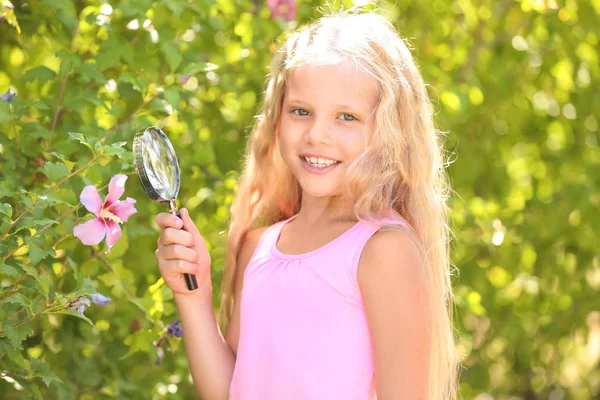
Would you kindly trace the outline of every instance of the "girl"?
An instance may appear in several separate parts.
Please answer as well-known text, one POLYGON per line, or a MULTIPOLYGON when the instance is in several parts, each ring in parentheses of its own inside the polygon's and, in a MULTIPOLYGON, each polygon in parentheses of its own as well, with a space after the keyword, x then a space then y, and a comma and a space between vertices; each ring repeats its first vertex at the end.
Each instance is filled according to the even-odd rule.
POLYGON ((159 214, 156 221, 162 230, 156 253, 161 274, 173 292, 183 325, 185 347, 196 388, 203 399, 342 399, 454 399, 458 363, 453 337, 446 198, 448 186, 443 167, 443 146, 432 119, 432 108, 424 83, 407 46, 389 22, 377 14, 344 12, 324 17, 292 34, 274 55, 262 109, 248 142, 244 170, 233 206, 220 316, 223 337, 212 309, 211 263, 207 248, 185 208, 180 219, 168 213, 159 214), (196 274, 199 288, 189 292, 182 273, 196 274))

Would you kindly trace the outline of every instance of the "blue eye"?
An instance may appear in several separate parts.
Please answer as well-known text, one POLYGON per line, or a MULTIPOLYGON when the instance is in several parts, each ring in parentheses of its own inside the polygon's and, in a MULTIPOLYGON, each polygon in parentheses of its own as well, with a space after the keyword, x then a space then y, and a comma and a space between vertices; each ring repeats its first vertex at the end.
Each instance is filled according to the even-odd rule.
POLYGON ((341 115, 346 116, 348 116, 352 118, 353 119, 345 119, 344 117, 344 121, 352 121, 357 120, 357 118, 351 114, 345 113, 341 115))
MULTIPOLYGON (((311 113, 305 110, 306 109, 296 108, 290 112, 298 116, 306 116, 310 114, 311 113), (298 111, 299 113, 296 112, 298 111)), ((348 122, 355 121, 359 120, 354 115, 346 113, 340 114, 343 116, 349 117, 349 119, 345 118, 342 118, 342 120, 348 122)))
POLYGON ((302 116, 304 116, 308 114, 308 112, 306 110, 299 108, 292 110, 292 113, 294 113, 297 115, 302 116), (299 114, 295 113, 297 111, 303 111, 307 113, 307 114, 299 114))

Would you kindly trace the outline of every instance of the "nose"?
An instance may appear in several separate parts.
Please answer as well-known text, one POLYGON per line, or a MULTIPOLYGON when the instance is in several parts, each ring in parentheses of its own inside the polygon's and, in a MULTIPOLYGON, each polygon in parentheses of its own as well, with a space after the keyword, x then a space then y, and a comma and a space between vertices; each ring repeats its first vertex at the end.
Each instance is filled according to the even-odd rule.
POLYGON ((314 118, 312 125, 308 126, 305 135, 305 141, 308 143, 322 143, 327 145, 331 145, 331 125, 328 121, 323 118, 314 118))

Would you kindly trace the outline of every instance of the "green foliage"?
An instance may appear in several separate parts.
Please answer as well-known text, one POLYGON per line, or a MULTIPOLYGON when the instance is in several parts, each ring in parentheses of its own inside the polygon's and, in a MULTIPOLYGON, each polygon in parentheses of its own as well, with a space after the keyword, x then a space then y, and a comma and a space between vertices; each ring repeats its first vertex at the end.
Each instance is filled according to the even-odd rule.
POLYGON ((17 4, 9 22, 0 23, 0 89, 4 94, 9 87, 18 96, 0 103, 0 312, 0 395, 3 399, 32 398, 189 398, 195 393, 179 338, 167 336, 164 329, 177 317, 172 295, 161 278, 153 255, 159 231, 153 218, 168 207, 149 201, 139 184, 133 167, 131 148, 134 133, 150 125, 163 126, 176 146, 182 171, 180 206, 189 207, 211 250, 217 300, 223 265, 227 216, 238 172, 243 140, 256 109, 256 93, 260 92, 271 54, 269 39, 283 33, 280 21, 271 21, 269 12, 249 2, 225 3, 174 1, 126 1, 114 3, 35 0, 24 6, 17 4), (90 219, 89 212, 79 204, 79 194, 86 185, 95 185, 104 197, 110 177, 118 173, 129 174, 124 197, 135 197, 137 212, 123 226, 123 236, 107 255, 104 245, 86 246, 73 236, 73 227, 90 219), (81 316, 76 307, 84 296, 99 292, 113 299, 105 308, 91 303, 81 316), (236 35, 236 15, 244 15, 245 34, 236 35), (157 367, 157 343, 163 345, 166 357, 157 367))
MULTIPOLYGON (((295 24, 273 19, 262 3, 226 1, 146 0, 112 2, 60 0, 32 0, 11 10, 0 4, 6 23, 0 23, 0 95, 10 88, 19 94, 9 102, 0 100, 0 395, 5 399, 191 398, 194 391, 180 339, 165 336, 165 327, 177 318, 171 294, 161 278, 153 256, 159 232, 154 217, 168 208, 148 200, 134 173, 131 145, 135 132, 152 124, 166 129, 177 151, 182 177, 179 204, 189 209, 212 254, 215 303, 217 308, 225 251, 228 211, 236 186, 246 135, 251 125, 277 38, 295 24), (73 227, 90 219, 78 196, 86 185, 96 185, 104 197, 109 179, 117 173, 129 174, 124 197, 135 197, 137 211, 123 227, 123 237, 107 255, 104 244, 88 247, 73 236, 73 227), (107 307, 89 306, 82 316, 69 304, 95 292, 112 297, 107 307), (165 342, 165 360, 156 367, 156 344, 165 342)), ((598 207, 600 203, 598 129, 600 110, 598 52, 600 2, 490 1, 477 2, 426 0, 418 2, 383 2, 378 5, 410 41, 436 107, 437 124, 448 132, 446 146, 451 157, 453 242, 452 260, 461 272, 455 279, 457 337, 466 368, 461 372, 461 390, 465 400, 486 392, 497 398, 559 398, 586 399, 598 396, 600 321, 600 268, 598 207)), ((316 1, 299 5, 299 22, 320 16, 316 1)))

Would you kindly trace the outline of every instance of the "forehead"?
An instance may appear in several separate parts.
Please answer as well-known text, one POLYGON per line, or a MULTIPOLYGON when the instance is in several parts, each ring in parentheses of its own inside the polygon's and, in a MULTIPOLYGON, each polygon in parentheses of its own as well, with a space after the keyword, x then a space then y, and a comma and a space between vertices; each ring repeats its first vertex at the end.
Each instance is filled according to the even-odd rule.
POLYGON ((377 81, 370 75, 348 61, 329 64, 306 64, 291 69, 288 78, 288 86, 286 90, 286 98, 305 101, 315 105, 328 103, 337 104, 346 104, 351 103, 370 111, 374 109, 377 103, 379 92, 377 81))

